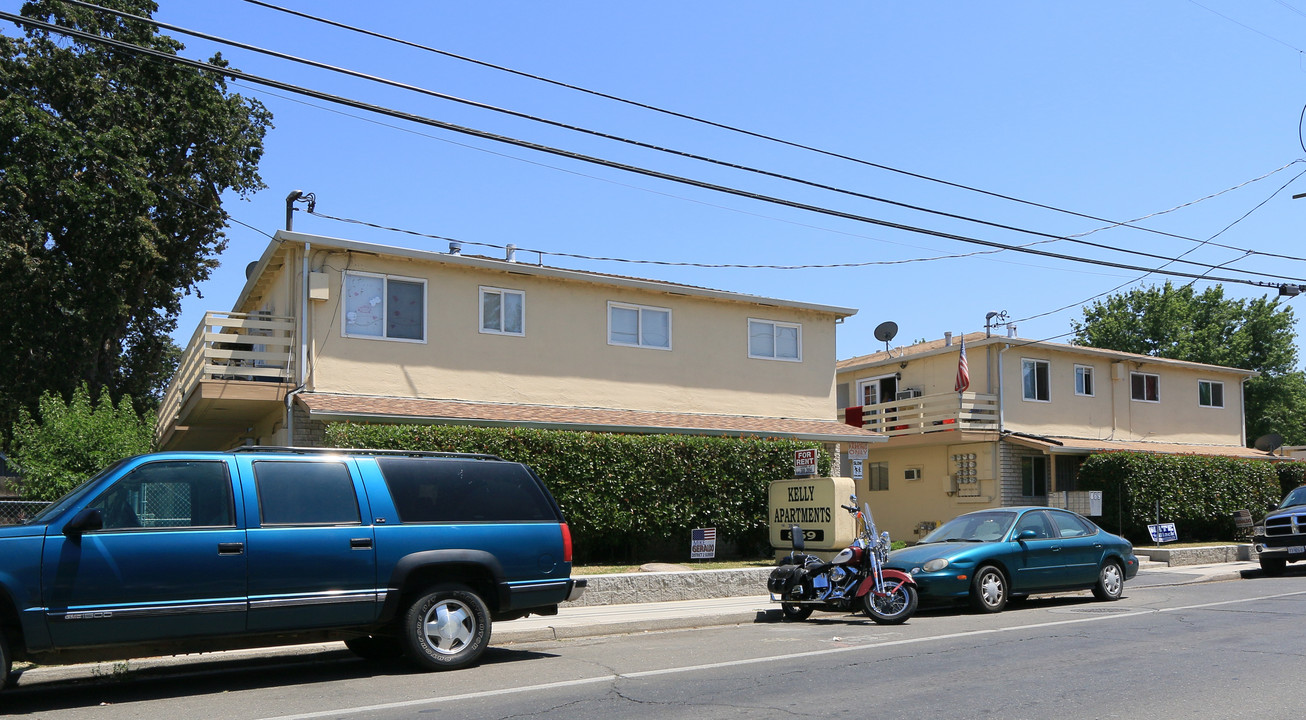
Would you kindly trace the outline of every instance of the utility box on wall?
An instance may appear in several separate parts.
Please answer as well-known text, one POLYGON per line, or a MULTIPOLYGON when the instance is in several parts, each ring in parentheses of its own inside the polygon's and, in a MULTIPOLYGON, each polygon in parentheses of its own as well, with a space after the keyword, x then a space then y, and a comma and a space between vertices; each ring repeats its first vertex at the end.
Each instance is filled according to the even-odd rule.
POLYGON ((768 488, 768 517, 770 540, 777 559, 789 554, 792 549, 791 526, 798 525, 804 537, 806 552, 828 559, 852 542, 857 535, 853 516, 839 506, 847 504, 854 491, 854 482, 851 478, 837 477, 813 477, 809 478, 773 481, 768 488))

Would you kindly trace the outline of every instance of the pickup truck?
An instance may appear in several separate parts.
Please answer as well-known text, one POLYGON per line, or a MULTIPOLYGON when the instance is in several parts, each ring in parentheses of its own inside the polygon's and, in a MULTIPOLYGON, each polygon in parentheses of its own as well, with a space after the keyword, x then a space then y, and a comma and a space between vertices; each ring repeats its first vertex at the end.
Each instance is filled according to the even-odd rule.
POLYGON ((487 455, 258 447, 226 452, 169 452, 137 456, 114 463, 24 524, 0 528, 0 682, 9 678, 14 659, 50 664, 337 640, 368 659, 403 656, 425 669, 454 669, 475 663, 489 642, 492 621, 557 613, 558 603, 579 597, 586 581, 571 579, 572 546, 569 529, 555 500, 531 468, 487 455))
POLYGON ((1279 506, 1254 527, 1253 545, 1258 555, 1260 567, 1267 576, 1284 574, 1287 563, 1306 560, 1306 486, 1301 486, 1289 492, 1279 506))

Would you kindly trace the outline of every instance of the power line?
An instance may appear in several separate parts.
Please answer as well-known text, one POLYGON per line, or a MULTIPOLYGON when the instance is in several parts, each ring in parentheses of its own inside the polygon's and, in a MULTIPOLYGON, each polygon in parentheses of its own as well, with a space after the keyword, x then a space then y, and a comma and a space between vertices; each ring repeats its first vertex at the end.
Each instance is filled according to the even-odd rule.
MULTIPOLYGON (((915 211, 1042 238, 1049 242, 1062 240, 1113 252, 1117 252, 1168 262, 1176 261, 1168 256, 1088 241, 1076 236, 1056 235, 889 199, 759 168, 656 145, 463 98, 405 83, 256 46, 78 0, 65 0, 81 7, 105 12, 121 18, 139 21, 206 40, 281 59, 466 105, 663 153, 742 171, 915 211)), ((1217 267, 1210 264, 1187 260, 1177 261, 1211 270, 1217 267)), ((1240 269, 1245 274, 1274 278, 1283 276, 1240 269)))
MULTIPOLYGON (((226 67, 222 67, 121 41, 0 11, 0 19, 139 54, 160 61, 184 65, 195 69, 283 90, 346 106, 476 137, 584 162, 753 200, 903 231, 1074 262, 1135 271, 1154 271, 1147 268, 1104 260, 1085 258, 1026 247, 1017 246, 903 224, 848 212, 785 199, 618 162, 442 121, 304 87, 226 67)), ((1243 278, 1205 276, 1167 270, 1166 275, 1264 287, 1281 287, 1284 283, 1271 283, 1243 278)), ((1245 274, 1259 274, 1238 270, 1245 274)))
MULTIPOLYGON (((337 28, 522 77, 720 129, 914 178, 1022 204, 1108 224, 1104 227, 1066 237, 1073 238, 1116 227, 1124 227, 1191 242, 1202 242, 1194 238, 1136 225, 1140 221, 1172 210, 1164 211, 1122 222, 1045 204, 905 170, 805 144, 629 99, 470 57, 319 16, 276 5, 260 0, 242 0, 248 3, 337 28)), ((1254 251, 1256 254, 1296 260, 1301 258, 1254 251)), ((1219 246, 1241 251, 1246 249, 1216 244, 1219 246)))

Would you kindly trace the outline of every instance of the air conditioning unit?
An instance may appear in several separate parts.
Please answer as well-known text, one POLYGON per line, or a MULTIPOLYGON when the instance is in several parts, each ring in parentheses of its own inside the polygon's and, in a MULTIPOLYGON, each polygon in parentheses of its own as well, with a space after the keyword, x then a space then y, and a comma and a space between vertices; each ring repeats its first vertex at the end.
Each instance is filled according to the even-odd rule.
POLYGON ((922 396, 923 392, 921 388, 905 388, 897 392, 895 398, 897 400, 909 399, 922 396))

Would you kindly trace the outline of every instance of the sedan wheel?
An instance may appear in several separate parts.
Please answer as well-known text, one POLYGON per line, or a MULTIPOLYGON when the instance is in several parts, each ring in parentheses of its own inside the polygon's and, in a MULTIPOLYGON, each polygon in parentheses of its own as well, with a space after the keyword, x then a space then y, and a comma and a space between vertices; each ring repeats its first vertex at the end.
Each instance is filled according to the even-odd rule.
POLYGON ((1123 595, 1124 575, 1119 564, 1113 561, 1108 561, 1101 567, 1098 580, 1092 589, 1093 594, 1097 599, 1109 601, 1117 600, 1123 595))
POLYGON ((1002 572, 993 566, 986 566, 979 569, 973 577, 970 595, 970 603, 972 608, 978 611, 988 613, 995 613, 1001 611, 1006 605, 1009 593, 1006 579, 1002 572))

